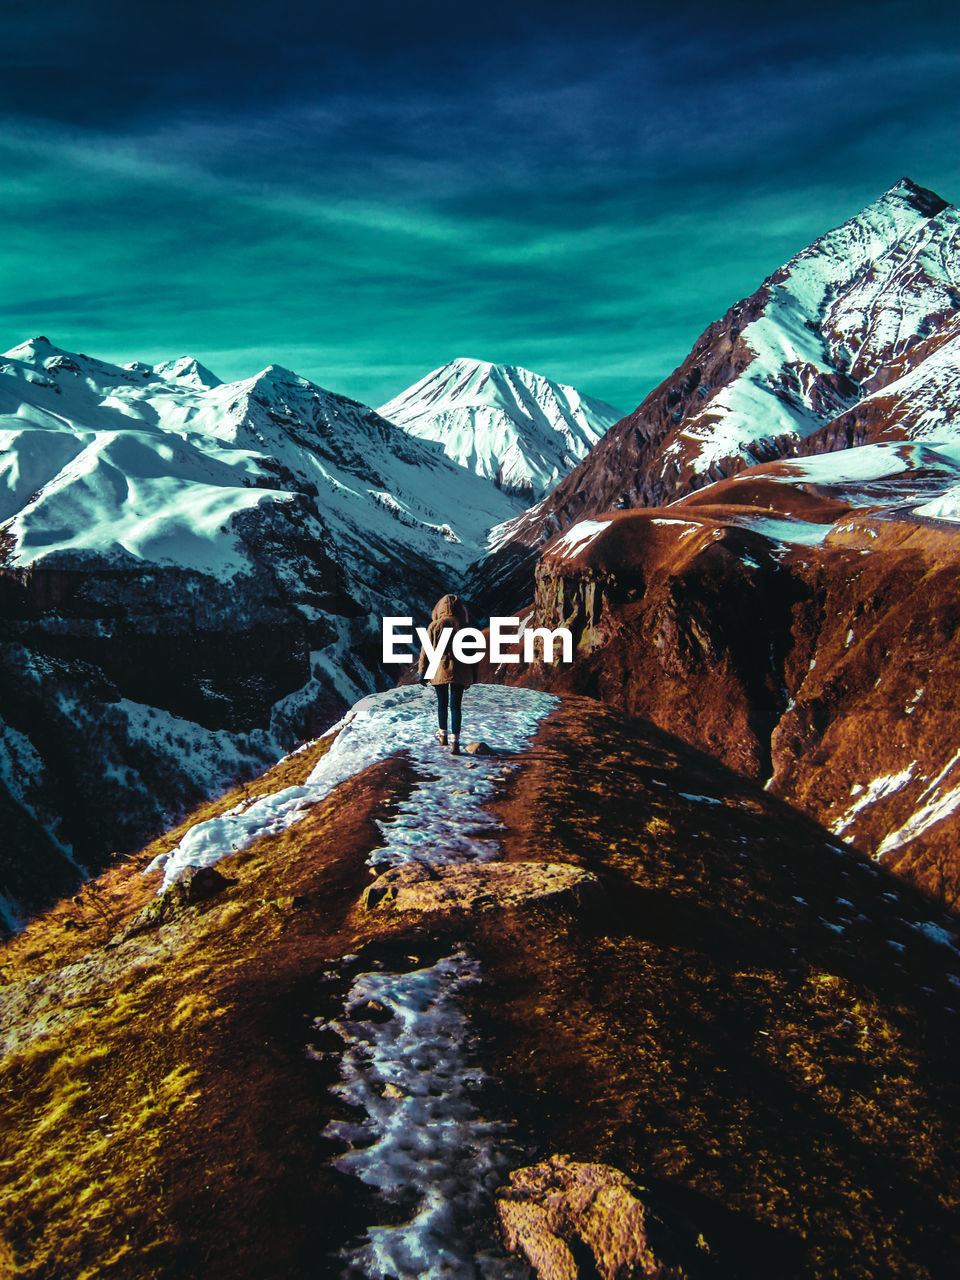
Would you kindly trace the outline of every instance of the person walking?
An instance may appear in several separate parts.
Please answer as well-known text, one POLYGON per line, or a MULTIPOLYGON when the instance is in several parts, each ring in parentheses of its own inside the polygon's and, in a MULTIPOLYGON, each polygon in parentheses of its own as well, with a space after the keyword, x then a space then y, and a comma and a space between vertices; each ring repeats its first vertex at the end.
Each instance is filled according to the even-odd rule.
MULTIPOLYGON (((447 725, 449 707, 451 755, 458 755, 462 720, 462 700, 464 689, 475 681, 476 667, 459 661, 452 653, 453 639, 451 634, 435 673, 430 681, 436 690, 439 727, 434 734, 442 747, 448 744, 447 725)), ((446 594, 434 606, 428 632, 430 645, 436 648, 442 631, 446 628, 455 633, 467 626, 469 620, 466 606, 457 594, 446 594)), ((419 656, 418 672, 421 683, 428 683, 425 677, 429 659, 424 647, 419 656)))

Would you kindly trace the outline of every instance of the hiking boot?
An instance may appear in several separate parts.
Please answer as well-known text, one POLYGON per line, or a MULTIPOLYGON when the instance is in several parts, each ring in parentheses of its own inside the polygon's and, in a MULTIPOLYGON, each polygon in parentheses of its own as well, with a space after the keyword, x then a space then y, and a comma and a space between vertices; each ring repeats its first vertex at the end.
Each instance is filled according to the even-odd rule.
POLYGON ((446 730, 440 729, 438 728, 435 732, 435 736, 440 746, 447 746, 447 735, 446 730))
POLYGON ((459 740, 459 734, 452 734, 450 738, 450 751, 452 755, 460 755, 459 740))

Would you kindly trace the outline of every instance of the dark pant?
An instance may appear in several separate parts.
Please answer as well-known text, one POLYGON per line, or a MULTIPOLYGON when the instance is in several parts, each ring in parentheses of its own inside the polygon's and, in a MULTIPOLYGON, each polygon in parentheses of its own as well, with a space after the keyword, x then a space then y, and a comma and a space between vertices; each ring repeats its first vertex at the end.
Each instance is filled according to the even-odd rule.
POLYGON ((459 735, 461 728, 461 706, 464 689, 462 685, 444 683, 435 686, 438 704, 438 720, 440 729, 447 731, 448 698, 450 709, 450 727, 453 734, 459 735))

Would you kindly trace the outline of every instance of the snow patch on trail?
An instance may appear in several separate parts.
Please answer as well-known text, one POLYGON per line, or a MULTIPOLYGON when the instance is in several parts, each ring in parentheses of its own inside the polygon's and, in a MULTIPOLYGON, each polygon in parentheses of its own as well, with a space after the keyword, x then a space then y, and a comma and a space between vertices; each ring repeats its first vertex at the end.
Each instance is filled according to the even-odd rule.
MULTIPOLYGON (((431 967, 403 974, 372 972, 358 974, 348 994, 343 1017, 325 1025, 346 1042, 336 1093, 368 1114, 360 1123, 332 1122, 325 1135, 346 1142, 351 1149, 333 1161, 336 1168, 378 1189, 388 1201, 414 1203, 408 1221, 396 1226, 369 1226, 365 1240, 341 1256, 370 1280, 505 1278, 524 1273, 503 1256, 492 1230, 485 1240, 475 1238, 473 1230, 492 1215, 494 1189, 503 1181, 510 1164, 504 1124, 483 1120, 470 1097, 486 1080, 472 1061, 469 1027, 459 1007, 459 992, 480 980, 479 965, 463 946, 431 967), (353 1018, 373 1001, 391 1015, 386 1021, 353 1018)), ((432 739, 434 700, 433 691, 415 688, 377 695, 361 702, 309 782, 330 770, 359 769, 384 753, 384 732, 389 729, 387 750, 406 749, 413 759, 418 781, 393 818, 379 824, 385 842, 368 859, 374 870, 415 861, 434 867, 499 858, 498 823, 487 809, 498 781, 512 765, 501 757, 452 757, 432 739)), ((463 714, 470 736, 518 752, 558 700, 541 692, 480 685, 466 691, 463 714)))
MULTIPOLYGON (((419 774, 428 776, 416 812, 433 825, 434 842, 447 833, 450 854, 456 853, 457 838, 493 819, 477 810, 479 797, 492 795, 494 780, 488 776, 497 761, 480 757, 475 769, 464 768, 470 761, 465 757, 451 758, 439 749, 432 735, 436 720, 433 689, 413 685, 362 698, 343 719, 337 738, 305 783, 236 806, 225 813, 191 828, 172 852, 161 854, 149 864, 147 871, 162 867, 165 875, 159 892, 169 887, 188 866, 210 866, 232 852, 243 849, 262 836, 284 830, 304 816, 305 809, 323 799, 341 782, 399 750, 408 751, 419 774)), ((541 719, 555 706, 558 699, 538 691, 477 684, 465 692, 464 705, 464 739, 481 739, 499 750, 520 751, 534 734, 541 719)), ((406 843, 412 858, 418 845, 426 843, 411 832, 406 843)))
POLYGON ((494 1190, 505 1180, 511 1161, 505 1145, 509 1126, 482 1118, 473 1099, 488 1080, 471 1059, 469 1026, 457 1000, 462 991, 481 980, 479 963, 462 948, 430 966, 404 973, 370 972, 357 975, 347 996, 344 1018, 317 1025, 336 1032, 346 1045, 341 1064, 342 1082, 332 1089, 348 1103, 367 1112, 362 1122, 333 1121, 324 1136, 347 1143, 349 1151, 333 1160, 334 1167, 376 1188, 388 1202, 403 1203, 415 1196, 418 1204, 411 1218, 400 1225, 368 1227, 367 1240, 341 1257, 365 1276, 461 1280, 517 1274, 516 1265, 500 1255, 491 1233, 489 1253, 474 1236, 477 1225, 492 1214, 494 1190), (362 1014, 372 1001, 391 1015, 387 1021, 363 1019, 362 1014))

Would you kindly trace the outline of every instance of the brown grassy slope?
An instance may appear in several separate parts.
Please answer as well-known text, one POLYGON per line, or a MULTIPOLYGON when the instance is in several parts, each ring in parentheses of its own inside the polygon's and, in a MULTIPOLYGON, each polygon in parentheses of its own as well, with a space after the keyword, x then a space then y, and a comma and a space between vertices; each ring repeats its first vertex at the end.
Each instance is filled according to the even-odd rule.
MULTIPOLYGON (((329 1153, 319 1136, 334 1107, 327 1090, 336 1072, 305 1057, 329 959, 349 951, 354 941, 350 915, 368 877, 363 858, 380 836, 373 822, 407 792, 404 765, 394 759, 353 778, 293 827, 225 859, 218 865, 234 882, 223 896, 152 933, 81 960, 75 930, 63 931, 64 906, 32 927, 32 948, 19 939, 4 954, 8 982, 44 963, 47 971, 39 984, 63 1006, 61 1029, 29 1040, 0 1063, 3 1122, 0 1128, 0 1259, 7 1255, 5 1274, 34 1278, 115 1277, 295 1277, 316 1275, 331 1239, 339 1239, 358 1199, 324 1163, 329 1153), (65 971, 51 968, 59 943, 74 965, 65 971)), ((109 875, 103 894, 127 919, 141 902, 142 890, 120 869, 109 875)), ((0 988, 1 1010, 19 986, 0 988)), ((299 762, 288 767, 287 782, 301 771, 299 762)))
POLYGON ((509 856, 576 862, 600 874, 608 890, 608 909, 593 921, 544 918, 539 929, 502 920, 482 933, 481 951, 491 983, 475 1009, 488 1037, 490 1067, 511 1091, 537 1157, 559 1151, 612 1164, 652 1190, 656 1202, 688 1216, 715 1247, 729 1274, 864 1280, 890 1276, 934 1277, 954 1274, 960 1182, 955 1157, 959 1101, 955 1073, 959 1018, 960 990, 943 973, 945 961, 960 974, 960 958, 903 925, 902 919, 928 918, 930 904, 895 880, 829 847, 819 827, 667 735, 643 727, 622 727, 617 716, 580 698, 550 719, 514 776, 500 810, 508 825, 509 856))
POLYGON ((89 882, 75 896, 61 900, 28 924, 22 932, 4 941, 0 951, 0 983, 17 980, 77 960, 110 939, 125 920, 131 917, 155 895, 163 875, 159 871, 144 875, 144 868, 159 854, 173 850, 190 827, 226 812, 237 804, 304 782, 333 739, 318 739, 290 754, 255 780, 235 786, 217 798, 202 805, 182 821, 137 853, 120 859, 114 867, 89 882))

